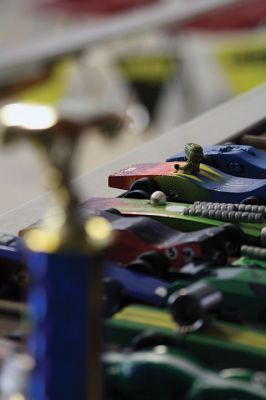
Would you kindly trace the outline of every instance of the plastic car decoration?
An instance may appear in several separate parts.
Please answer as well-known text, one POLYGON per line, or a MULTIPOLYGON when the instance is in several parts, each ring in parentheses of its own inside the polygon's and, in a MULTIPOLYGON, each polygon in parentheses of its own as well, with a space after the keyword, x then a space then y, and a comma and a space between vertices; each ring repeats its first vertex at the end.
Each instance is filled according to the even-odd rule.
POLYGON ((186 163, 180 167, 179 164, 176 164, 175 167, 177 170, 179 169, 185 173, 188 174, 194 174, 200 171, 200 164, 203 158, 203 151, 202 147, 196 144, 192 143, 189 143, 185 145, 185 147, 186 163))

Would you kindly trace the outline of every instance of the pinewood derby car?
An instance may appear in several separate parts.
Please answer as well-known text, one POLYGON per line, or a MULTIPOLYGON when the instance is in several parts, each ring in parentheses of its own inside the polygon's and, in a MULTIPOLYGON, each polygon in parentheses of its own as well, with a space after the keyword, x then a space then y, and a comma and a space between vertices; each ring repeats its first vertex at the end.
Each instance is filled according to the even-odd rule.
MULTIPOLYGON (((256 179, 262 179, 266 178, 266 157, 264 152, 252 146, 229 144, 222 145, 216 145, 203 147, 203 156, 202 163, 216 168, 230 175, 256 179)), ((175 155, 167 159, 168 162, 177 161, 186 161, 186 157, 184 152, 180 152, 175 155)))
POLYGON ((137 164, 126 167, 110 175, 108 182, 109 186, 116 188, 127 190, 126 196, 148 198, 150 194, 157 190, 163 191, 167 197, 167 199, 172 201, 192 203, 196 201, 206 201, 230 203, 239 203, 252 198, 253 204, 265 203, 266 197, 266 179, 256 179, 236 177, 225 173, 213 167, 200 163, 199 166, 199 171, 192 174, 184 173, 187 162, 162 162, 160 163, 155 163, 137 164))
POLYGON ((145 217, 125 217, 115 210, 101 212, 103 216, 111 222, 113 231, 115 232, 115 240, 109 252, 109 257, 114 261, 123 264, 128 264, 135 260, 135 269, 141 272, 145 272, 157 276, 163 276, 167 275, 167 271, 177 271, 184 265, 194 259, 212 260, 218 264, 225 264, 228 256, 234 256, 238 254, 240 247, 243 242, 243 236, 240 230, 232 224, 224 224, 218 227, 206 228, 198 231, 187 233, 178 231, 151 218, 145 217))
POLYGON ((184 349, 200 359, 209 367, 214 368, 250 368, 256 370, 262 370, 266 371, 266 336, 264 330, 255 328, 226 322, 213 319, 199 330, 185 334, 183 329, 177 325, 173 319, 169 310, 143 305, 130 305, 118 312, 111 318, 105 319, 105 339, 108 344, 116 346, 134 346, 135 350, 156 345, 173 345, 180 349, 184 349))
MULTIPOLYGON (((107 209, 114 209, 118 211, 123 215, 134 216, 144 216, 151 217, 171 227, 184 232, 190 232, 213 226, 219 226, 226 222, 236 223, 236 224, 246 236, 248 240, 259 242, 264 235, 263 227, 266 227, 265 214, 266 208, 263 206, 259 206, 254 213, 250 210, 255 210, 255 206, 243 205, 237 205, 240 211, 232 212, 231 205, 227 204, 214 212, 210 212, 210 207, 204 204, 195 206, 185 203, 166 202, 155 206, 151 204, 150 199, 114 198, 92 198, 82 204, 81 208, 84 218, 88 218, 93 213, 99 213, 107 209)), ((215 203, 215 208, 220 205, 215 203)))
POLYGON ((244 267, 235 267, 214 268, 207 276, 200 279, 189 285, 185 286, 182 280, 174 282, 169 288, 169 292, 170 296, 168 302, 174 317, 178 324, 184 326, 189 326, 202 324, 209 313, 213 313, 221 319, 241 323, 249 323, 265 325, 266 321, 266 270, 258 266, 244 267))
POLYGON ((202 363, 190 354, 184 351, 179 351, 173 347, 160 345, 136 351, 114 352, 107 353, 103 358, 106 386, 106 394, 111 398, 130 400, 138 399, 141 400, 172 400, 179 397, 182 392, 182 400, 212 400, 215 398, 229 400, 235 398, 253 400, 266 399, 265 384, 266 373, 242 369, 226 369, 221 371, 217 371, 206 368, 202 363))

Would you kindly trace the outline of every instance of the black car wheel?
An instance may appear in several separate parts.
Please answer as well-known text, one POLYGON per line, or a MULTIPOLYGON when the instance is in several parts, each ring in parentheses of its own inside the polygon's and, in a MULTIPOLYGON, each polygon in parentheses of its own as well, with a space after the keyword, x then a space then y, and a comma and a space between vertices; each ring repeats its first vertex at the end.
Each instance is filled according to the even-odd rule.
POLYGON ((129 269, 134 271, 152 276, 159 278, 163 278, 166 276, 167 272, 167 261, 165 257, 161 254, 156 252, 148 252, 143 254, 131 263, 128 266, 129 269))
POLYGON ((244 204, 259 205, 266 205, 266 204, 265 200, 259 197, 255 196, 252 196, 248 197, 244 199, 240 202, 240 204, 244 204))
POLYGON ((123 215, 118 209, 114 208, 107 208, 109 209, 105 209, 104 212, 106 212, 121 216, 123 215))
POLYGON ((149 196, 146 191, 142 190, 130 190, 125 193, 124 193, 122 197, 125 198, 143 199, 149 199, 149 196))
POLYGON ((174 320, 178 326, 189 331, 193 331, 199 329, 205 321, 209 312, 217 308, 222 303, 222 294, 215 288, 199 281, 171 294, 168 299, 168 307, 174 320))
POLYGON ((235 225, 230 223, 226 223, 228 224, 224 224, 225 232, 225 236, 224 245, 223 247, 225 252, 227 256, 235 256, 239 255, 241 245, 245 243, 246 240, 245 235, 238 226, 235 225))
POLYGON ((150 198, 150 195, 154 192, 160 189, 156 183, 151 179, 144 177, 133 182, 128 191, 129 195, 133 193, 133 192, 140 191, 146 193, 146 198, 150 198))
POLYGON ((225 251, 226 250, 220 249, 216 249, 213 253, 211 257, 211 259, 215 264, 219 266, 223 266, 226 265, 228 256, 227 255, 225 251))
POLYGON ((120 310, 124 302, 125 298, 123 287, 121 283, 114 279, 110 277, 103 279, 103 309, 104 317, 107 318, 111 317, 113 314, 120 310))
POLYGON ((175 345, 176 347, 176 341, 175 339, 163 334, 152 331, 149 330, 139 334, 132 339, 130 347, 132 351, 138 351, 142 350, 146 348, 149 348, 161 345, 174 347, 175 345))

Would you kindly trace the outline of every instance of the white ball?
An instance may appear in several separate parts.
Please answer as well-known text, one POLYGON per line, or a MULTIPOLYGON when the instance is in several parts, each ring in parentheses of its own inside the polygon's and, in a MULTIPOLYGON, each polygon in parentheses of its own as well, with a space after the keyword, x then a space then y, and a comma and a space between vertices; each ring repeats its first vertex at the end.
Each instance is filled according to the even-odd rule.
POLYGON ((150 197, 150 204, 154 206, 165 205, 167 199, 165 193, 161 191, 156 191, 152 193, 150 197))

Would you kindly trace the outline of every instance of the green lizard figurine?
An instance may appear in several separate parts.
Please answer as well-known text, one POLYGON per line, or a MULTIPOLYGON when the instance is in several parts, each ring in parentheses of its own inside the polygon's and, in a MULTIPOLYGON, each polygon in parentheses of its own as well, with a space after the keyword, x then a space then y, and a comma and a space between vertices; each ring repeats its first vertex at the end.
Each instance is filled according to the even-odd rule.
POLYGON ((203 150, 201 146, 197 144, 193 143, 187 143, 185 146, 185 153, 187 160, 186 164, 183 166, 178 165, 180 164, 176 164, 175 167, 178 170, 183 170, 183 173, 190 174, 194 174, 198 172, 199 170, 200 162, 202 161, 203 157, 203 150))

